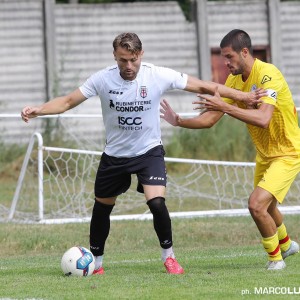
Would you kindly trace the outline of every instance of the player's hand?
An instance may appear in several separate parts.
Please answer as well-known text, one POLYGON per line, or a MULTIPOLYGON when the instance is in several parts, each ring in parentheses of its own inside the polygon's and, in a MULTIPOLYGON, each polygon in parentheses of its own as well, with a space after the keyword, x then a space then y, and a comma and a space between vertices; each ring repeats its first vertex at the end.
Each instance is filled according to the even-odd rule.
POLYGON ((160 117, 165 120, 170 124, 174 126, 178 126, 179 122, 179 115, 175 113, 167 101, 168 100, 163 99, 160 104, 161 105, 160 114, 161 112, 160 117))
POLYGON ((37 117, 39 114, 40 108, 38 107, 30 107, 28 106, 24 108, 23 109, 21 112, 21 116, 24 122, 25 121, 27 124, 29 121, 29 119, 37 117))
POLYGON ((256 107, 264 101, 260 100, 263 97, 268 95, 267 91, 261 88, 259 88, 255 90, 250 92, 246 93, 245 97, 243 100, 243 101, 247 106, 247 107, 251 108, 255 108, 256 107))
POLYGON ((194 108, 196 110, 203 110, 203 112, 201 113, 208 111, 224 111, 228 104, 222 100, 222 99, 218 91, 218 87, 216 87, 215 92, 213 96, 209 95, 200 94, 196 95, 198 96, 200 100, 194 101, 193 104, 197 104, 200 105, 194 108))

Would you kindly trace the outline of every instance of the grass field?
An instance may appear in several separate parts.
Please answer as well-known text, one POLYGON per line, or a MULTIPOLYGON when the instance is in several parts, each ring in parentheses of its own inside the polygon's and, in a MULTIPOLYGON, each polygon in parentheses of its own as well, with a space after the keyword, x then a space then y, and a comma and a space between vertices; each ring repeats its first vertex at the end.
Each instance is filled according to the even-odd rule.
MULTIPOLYGON (((183 275, 167 275, 160 259, 159 245, 150 221, 112 221, 111 233, 107 241, 104 265, 106 274, 102 276, 92 276, 83 278, 65 277, 60 268, 60 259, 65 250, 74 245, 88 246, 89 224, 44 225, 0 224, 0 238, 1 242, 0 253, 1 260, 0 269, 0 299, 171 299, 290 299, 300 299, 300 254, 286 259, 287 268, 281 271, 270 272, 264 269, 266 259, 256 227, 250 217, 242 217, 224 218, 173 219, 174 248, 177 258, 186 271, 183 275)), ((300 216, 286 216, 286 224, 293 239, 300 241, 299 223, 300 216)))

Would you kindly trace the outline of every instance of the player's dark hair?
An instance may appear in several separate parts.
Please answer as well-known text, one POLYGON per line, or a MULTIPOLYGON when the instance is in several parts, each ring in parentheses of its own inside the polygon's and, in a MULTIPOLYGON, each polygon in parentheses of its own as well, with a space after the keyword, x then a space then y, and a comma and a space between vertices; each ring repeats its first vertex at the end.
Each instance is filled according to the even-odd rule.
POLYGON ((221 49, 226 47, 230 47, 236 52, 240 52, 243 48, 247 48, 252 56, 253 54, 253 50, 250 36, 244 31, 239 29, 235 29, 231 31, 222 39, 222 40, 220 44, 221 49))
POLYGON ((142 44, 137 34, 128 32, 127 33, 123 33, 119 35, 114 39, 113 43, 113 47, 115 51, 116 51, 118 47, 120 47, 124 48, 129 51, 133 53, 140 53, 138 52, 142 51, 142 44))

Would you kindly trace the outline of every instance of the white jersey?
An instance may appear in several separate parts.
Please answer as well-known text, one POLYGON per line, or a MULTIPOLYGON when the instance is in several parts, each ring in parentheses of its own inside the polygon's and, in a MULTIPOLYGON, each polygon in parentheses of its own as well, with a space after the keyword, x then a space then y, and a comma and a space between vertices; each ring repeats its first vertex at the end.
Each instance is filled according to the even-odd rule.
POLYGON ((106 140, 105 153, 111 156, 118 157, 134 157, 145 153, 152 148, 161 144, 160 115, 160 100, 163 93, 168 90, 175 89, 185 89, 187 82, 187 75, 178 72, 168 68, 158 67, 148 63, 141 63, 140 69, 135 80, 131 81, 124 80, 120 75, 120 71, 117 65, 112 66, 102 70, 92 75, 79 89, 87 99, 98 94, 101 101, 102 111, 106 134, 106 140))

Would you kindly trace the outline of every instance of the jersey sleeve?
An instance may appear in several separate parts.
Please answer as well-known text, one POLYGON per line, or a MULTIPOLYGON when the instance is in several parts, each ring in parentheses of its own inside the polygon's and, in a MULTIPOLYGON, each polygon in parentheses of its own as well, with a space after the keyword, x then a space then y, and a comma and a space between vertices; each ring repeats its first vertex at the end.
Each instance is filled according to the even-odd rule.
POLYGON ((98 95, 97 86, 96 88, 96 83, 101 85, 101 71, 99 71, 99 72, 92 75, 86 80, 84 84, 79 87, 80 90, 85 97, 88 98, 98 95))
POLYGON ((281 73, 275 66, 267 64, 265 69, 261 73, 260 71, 260 76, 259 81, 261 85, 260 87, 267 91, 267 96, 261 98, 264 103, 270 104, 276 106, 277 100, 277 96, 278 92, 282 90, 283 84, 284 82, 283 77, 281 73))
POLYGON ((162 87, 163 90, 182 89, 186 88, 188 77, 188 75, 184 73, 181 73, 172 69, 163 67, 156 67, 156 76, 158 84, 162 87))

